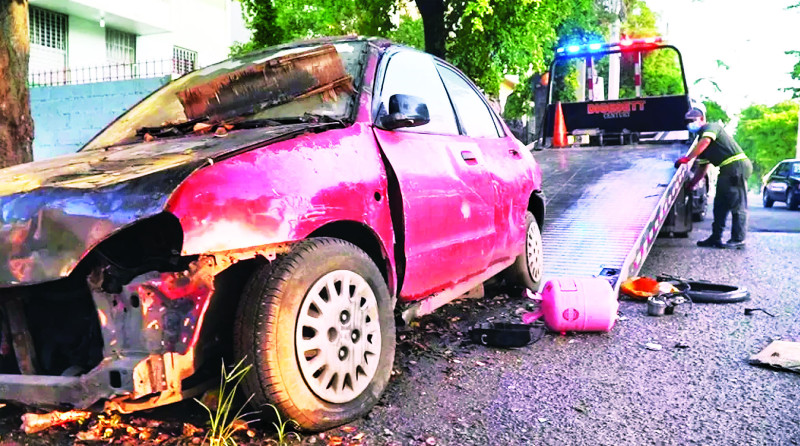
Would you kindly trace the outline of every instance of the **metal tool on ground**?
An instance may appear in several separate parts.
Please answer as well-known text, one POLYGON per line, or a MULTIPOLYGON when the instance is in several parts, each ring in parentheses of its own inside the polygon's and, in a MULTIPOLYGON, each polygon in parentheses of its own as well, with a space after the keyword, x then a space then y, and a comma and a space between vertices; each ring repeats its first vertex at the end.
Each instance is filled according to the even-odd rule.
POLYGON ((760 311, 771 317, 776 317, 775 315, 761 308, 745 308, 744 310, 744 314, 748 316, 753 314, 755 312, 760 311))
POLYGON ((651 316, 661 316, 674 314, 677 307, 688 304, 687 309, 682 313, 686 314, 690 313, 692 308, 692 300, 683 292, 679 292, 675 293, 668 293, 655 295, 648 298, 647 303, 647 313, 651 316))

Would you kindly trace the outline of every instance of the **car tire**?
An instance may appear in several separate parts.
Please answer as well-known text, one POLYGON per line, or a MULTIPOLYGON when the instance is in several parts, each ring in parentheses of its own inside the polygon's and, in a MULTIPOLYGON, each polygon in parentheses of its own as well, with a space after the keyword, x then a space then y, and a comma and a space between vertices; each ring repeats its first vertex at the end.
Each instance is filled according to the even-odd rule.
POLYGON ((510 285, 514 287, 520 287, 529 289, 533 291, 538 291, 542 281, 544 264, 542 236, 540 226, 531 212, 527 210, 525 219, 526 227, 525 249, 523 253, 518 256, 513 264, 503 271, 503 276, 510 285))
POLYGON ((787 194, 786 205, 788 209, 793 210, 797 210, 800 204, 798 198, 799 198, 796 193, 793 189, 790 189, 788 193, 787 194))
POLYGON ((234 355, 253 367, 243 380, 242 388, 247 396, 252 395, 251 405, 267 414, 273 410, 267 405, 274 405, 283 416, 297 422, 302 431, 318 431, 330 429, 364 415, 377 403, 390 378, 395 352, 394 300, 390 295, 383 276, 368 255, 351 243, 332 238, 315 238, 296 243, 290 252, 256 271, 245 288, 234 328, 234 355))
POLYGON ((770 198, 768 192, 766 188, 765 187, 762 195, 762 199, 763 207, 767 208, 771 208, 774 204, 774 200, 770 198))

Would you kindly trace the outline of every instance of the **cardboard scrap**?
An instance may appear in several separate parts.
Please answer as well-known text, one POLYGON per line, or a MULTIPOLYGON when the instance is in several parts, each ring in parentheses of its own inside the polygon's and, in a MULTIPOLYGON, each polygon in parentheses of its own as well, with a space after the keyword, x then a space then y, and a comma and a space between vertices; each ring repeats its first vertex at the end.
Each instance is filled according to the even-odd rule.
POLYGON ((771 343, 763 350, 750 358, 750 364, 772 367, 800 373, 800 342, 795 342, 776 340, 771 343))

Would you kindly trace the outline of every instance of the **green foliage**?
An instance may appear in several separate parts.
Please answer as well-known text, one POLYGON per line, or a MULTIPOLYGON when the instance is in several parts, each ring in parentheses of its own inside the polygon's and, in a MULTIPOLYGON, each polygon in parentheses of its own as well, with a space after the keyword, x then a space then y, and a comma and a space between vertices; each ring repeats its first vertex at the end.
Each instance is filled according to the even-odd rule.
POLYGON ((659 34, 658 28, 656 23, 657 19, 657 15, 641 0, 624 0, 624 7, 627 12, 625 21, 621 25, 621 33, 625 36, 629 38, 651 37, 659 34))
POLYGON ((776 163, 784 159, 794 157, 796 147, 798 127, 798 104, 790 101, 786 101, 770 107, 763 105, 752 105, 742 111, 735 135, 736 140, 754 164, 754 174, 751 178, 751 185, 758 183, 763 175, 769 171, 776 163))
POLYGON ((498 93, 500 81, 504 75, 511 74, 525 76, 532 72, 543 72, 553 57, 553 50, 561 35, 576 39, 581 39, 580 32, 597 34, 599 7, 591 0, 470 0, 462 2, 447 2, 456 5, 449 16, 449 37, 446 44, 447 58, 468 75, 490 96, 498 93))
POLYGON ((726 125, 730 120, 730 118, 722 106, 715 101, 709 99, 702 101, 706 108, 706 120, 709 122, 721 122, 726 125))
POLYGON ((276 44, 302 39, 326 36, 336 36, 353 34, 380 35, 387 33, 392 27, 390 17, 396 5, 392 2, 385 2, 377 0, 283 0, 279 2, 272 0, 241 0, 246 27, 253 32, 251 41, 246 43, 237 43, 230 49, 231 55, 237 55, 276 44))
MULTIPOLYGON (((599 35, 604 9, 594 0, 437 0, 442 2, 445 11, 443 31, 447 59, 467 74, 489 95, 497 95, 502 77, 507 74, 526 76, 533 72, 543 72, 552 59, 553 51, 558 38, 582 38, 599 35)), ((299 39, 331 35, 359 34, 384 36, 403 44, 422 49, 425 41, 422 19, 413 20, 408 14, 401 14, 397 24, 391 22, 392 15, 410 6, 406 0, 286 0, 279 2, 268 0, 241 0, 247 26, 254 32, 252 41, 232 47, 232 53, 237 54, 275 44, 299 39)))
POLYGON ((677 55, 674 51, 667 49, 650 52, 643 58, 642 69, 642 88, 644 96, 654 96, 684 94, 684 90, 683 77, 677 55))
MULTIPOLYGON (((792 72, 790 73, 791 77, 794 81, 800 82, 800 51, 787 51, 786 54, 798 56, 798 62, 794 66, 792 72)), ((800 98, 800 86, 790 86, 784 90, 792 92, 792 98, 800 98)), ((800 4, 794 6, 796 7, 800 7, 800 4)))
POLYGON ((395 42, 409 46, 424 51, 425 47, 423 23, 421 19, 413 19, 407 15, 402 15, 400 18, 399 24, 396 28, 389 31, 386 35, 386 37, 395 42))
MULTIPOLYGON (((662 49, 644 54, 642 60, 642 95, 647 96, 656 96, 680 94, 684 93, 683 77, 677 53, 669 49, 662 49)), ((625 0, 624 4, 627 12, 626 18, 621 27, 621 32, 625 37, 634 38, 651 37, 659 34, 657 26, 657 15, 641 0, 625 0)), ((635 97, 633 79, 628 76, 620 87, 620 97, 635 97)), ((633 72, 634 59, 631 57, 622 59, 622 70, 633 72)))
POLYGON ((243 409, 253 396, 250 396, 234 415, 232 412, 237 390, 245 376, 252 369, 251 365, 244 366, 244 358, 229 371, 222 362, 218 402, 213 409, 199 400, 195 399, 209 414, 209 428, 205 440, 212 446, 237 446, 237 444, 233 434, 247 426, 243 419, 247 414, 242 413, 243 409))
POLYGON ((276 415, 276 422, 273 422, 273 426, 276 428, 277 438, 277 442, 279 446, 283 446, 287 444, 287 440, 291 438, 298 440, 300 440, 300 436, 295 432, 287 432, 287 429, 290 425, 296 429, 299 428, 299 423, 291 419, 283 420, 280 413, 276 407, 270 404, 269 406, 273 409, 276 415))
POLYGON ((532 112, 530 79, 526 79, 520 81, 516 86, 513 92, 508 97, 503 112, 503 117, 507 119, 519 119, 524 116, 530 115, 532 112))

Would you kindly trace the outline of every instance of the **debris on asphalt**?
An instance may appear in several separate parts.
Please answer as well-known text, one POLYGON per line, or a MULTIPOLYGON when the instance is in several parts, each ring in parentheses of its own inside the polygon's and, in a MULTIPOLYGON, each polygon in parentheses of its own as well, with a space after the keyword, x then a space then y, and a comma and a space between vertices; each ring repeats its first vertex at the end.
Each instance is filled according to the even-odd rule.
POLYGON ((658 351, 662 350, 662 346, 661 345, 656 343, 651 343, 649 342, 644 345, 646 349, 654 351, 658 351))
POLYGON ((674 345, 674 348, 679 349, 687 349, 690 347, 689 345, 684 343, 679 342, 674 345))
POLYGON ((760 311, 772 317, 776 317, 775 315, 761 308, 745 308, 744 311, 744 315, 748 315, 747 316, 751 315, 755 312, 760 311))
POLYGON ((773 341, 763 350, 749 359, 751 364, 771 367, 794 372, 800 373, 800 342, 782 341, 773 341))
POLYGON ((91 413, 87 411, 77 410, 71 410, 66 412, 53 411, 45 414, 27 413, 21 416, 22 424, 20 428, 27 434, 31 434, 42 431, 51 427, 73 422, 86 420, 91 417, 91 413))

